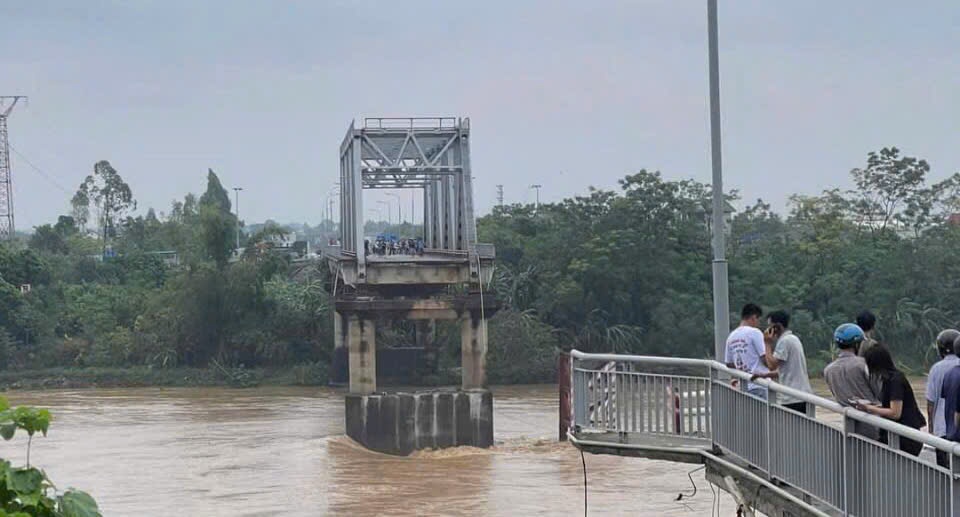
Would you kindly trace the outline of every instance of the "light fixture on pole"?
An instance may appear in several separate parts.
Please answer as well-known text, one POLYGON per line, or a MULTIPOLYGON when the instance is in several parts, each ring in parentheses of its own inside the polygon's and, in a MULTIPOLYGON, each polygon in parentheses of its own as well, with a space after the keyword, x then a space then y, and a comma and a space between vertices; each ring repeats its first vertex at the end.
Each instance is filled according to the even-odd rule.
POLYGON ((239 192, 244 189, 241 187, 233 187, 235 194, 235 208, 237 221, 236 234, 236 249, 239 250, 240 248, 240 224, 239 201, 239 192))

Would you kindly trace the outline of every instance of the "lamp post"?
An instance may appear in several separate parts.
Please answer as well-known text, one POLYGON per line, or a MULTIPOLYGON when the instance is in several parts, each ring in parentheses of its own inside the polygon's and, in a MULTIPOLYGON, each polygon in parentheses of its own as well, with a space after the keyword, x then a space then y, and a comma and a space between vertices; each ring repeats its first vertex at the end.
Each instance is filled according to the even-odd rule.
POLYGON ((396 199, 398 217, 397 222, 398 225, 402 224, 402 214, 401 209, 400 196, 397 194, 389 192, 386 192, 385 195, 392 197, 396 199))
POLYGON ((387 222, 388 224, 392 224, 390 205, 391 204, 387 201, 379 200, 376 203, 381 204, 386 206, 387 216, 387 222))
POLYGON ((244 189, 241 187, 233 187, 235 194, 235 206, 237 222, 236 235, 236 249, 239 250, 240 248, 240 225, 239 202, 239 192, 244 189))
POLYGON ((709 95, 710 107, 712 181, 712 230, 713 260, 712 264, 713 282, 715 357, 717 361, 723 361, 726 338, 730 330, 730 317, 728 287, 728 265, 725 256, 725 243, 724 200, 722 182, 722 166, 720 114, 718 40, 717 0, 707 0, 708 26, 709 95))
POLYGON ((536 193, 536 197, 535 212, 538 212, 539 208, 540 200, 540 190, 543 186, 540 184, 534 184, 530 185, 530 189, 535 189, 536 193))

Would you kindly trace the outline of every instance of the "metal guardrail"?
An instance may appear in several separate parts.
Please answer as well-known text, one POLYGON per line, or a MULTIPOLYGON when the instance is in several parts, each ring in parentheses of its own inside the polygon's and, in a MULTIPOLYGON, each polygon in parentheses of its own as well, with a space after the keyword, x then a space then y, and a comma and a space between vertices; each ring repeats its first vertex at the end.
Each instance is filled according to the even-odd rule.
POLYGON ((573 350, 572 359, 573 422, 580 437, 589 433, 610 433, 635 438, 631 443, 642 442, 643 437, 675 436, 702 441, 705 446, 739 458, 768 479, 787 484, 841 514, 861 516, 941 516, 960 515, 960 445, 835 402, 763 379, 754 382, 767 388, 767 398, 756 397, 745 391, 750 375, 711 360, 604 354, 588 354, 573 350), (940 467, 934 462, 902 452, 897 445, 904 439, 916 441, 948 455, 948 467, 940 467), (795 412, 779 403, 780 394, 808 403, 807 413, 795 412), (886 431, 890 445, 875 440, 878 430, 886 431))

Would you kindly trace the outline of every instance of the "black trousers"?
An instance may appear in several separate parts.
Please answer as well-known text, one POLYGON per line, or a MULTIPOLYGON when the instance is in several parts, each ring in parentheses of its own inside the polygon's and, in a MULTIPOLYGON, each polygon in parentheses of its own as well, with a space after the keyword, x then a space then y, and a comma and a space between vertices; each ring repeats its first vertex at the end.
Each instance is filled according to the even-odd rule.
POLYGON ((806 415, 807 409, 807 402, 795 402, 797 403, 783 404, 783 407, 806 415))

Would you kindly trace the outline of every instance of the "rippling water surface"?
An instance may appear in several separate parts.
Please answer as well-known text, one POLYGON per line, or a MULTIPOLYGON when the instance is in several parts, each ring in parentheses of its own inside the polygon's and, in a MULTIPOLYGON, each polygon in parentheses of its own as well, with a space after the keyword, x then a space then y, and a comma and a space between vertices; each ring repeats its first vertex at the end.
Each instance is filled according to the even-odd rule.
MULTIPOLYGON (((268 515, 583 515, 583 477, 580 454, 570 445, 557 443, 557 398, 555 386, 515 386, 494 389, 496 447, 489 450, 462 448, 420 452, 406 459, 369 452, 344 437, 342 393, 316 388, 263 388, 244 390, 205 388, 94 389, 73 391, 9 392, 12 404, 29 404, 50 408, 56 417, 49 436, 35 440, 31 459, 62 487, 75 486, 93 493, 107 515, 181 515, 204 516, 268 515)), ((677 494, 693 490, 687 474, 694 466, 649 460, 587 455, 590 515, 710 515, 713 497, 701 471, 693 475, 699 490, 695 497, 676 502, 677 494)), ((20 462, 24 459, 25 438, 0 444, 0 456, 20 462)), ((733 514, 732 499, 722 497, 723 515, 733 514)))

